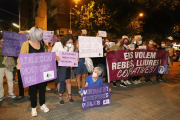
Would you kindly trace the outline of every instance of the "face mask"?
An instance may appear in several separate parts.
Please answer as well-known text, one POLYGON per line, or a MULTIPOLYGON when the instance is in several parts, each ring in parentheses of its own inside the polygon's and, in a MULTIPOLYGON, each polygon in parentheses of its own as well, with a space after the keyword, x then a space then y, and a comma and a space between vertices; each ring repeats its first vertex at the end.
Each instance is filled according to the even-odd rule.
POLYGON ((139 41, 139 44, 142 44, 142 41, 139 41))
POLYGON ((93 72, 92 77, 94 78, 98 77, 97 73, 93 72))
POLYGON ((123 43, 126 45, 128 45, 128 42, 123 43))
POLYGON ((153 41, 151 41, 148 43, 152 45, 153 43, 153 41))
POLYGON ((105 44, 108 45, 110 43, 106 42, 105 44))
POLYGON ((67 47, 71 48, 72 46, 72 44, 66 44, 67 47))
POLYGON ((41 41, 43 38, 43 36, 39 36, 38 41, 41 41))
POLYGON ((165 44, 161 44, 161 47, 165 47, 165 44))

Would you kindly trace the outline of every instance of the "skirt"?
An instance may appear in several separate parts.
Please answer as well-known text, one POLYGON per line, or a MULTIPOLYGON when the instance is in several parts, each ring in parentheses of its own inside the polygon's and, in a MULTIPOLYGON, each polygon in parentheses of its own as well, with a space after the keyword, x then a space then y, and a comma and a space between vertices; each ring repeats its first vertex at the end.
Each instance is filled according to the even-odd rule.
POLYGON ((79 60, 78 67, 75 67, 74 69, 74 73, 77 75, 84 74, 88 74, 88 72, 85 64, 84 64, 85 62, 85 58, 80 58, 79 60))

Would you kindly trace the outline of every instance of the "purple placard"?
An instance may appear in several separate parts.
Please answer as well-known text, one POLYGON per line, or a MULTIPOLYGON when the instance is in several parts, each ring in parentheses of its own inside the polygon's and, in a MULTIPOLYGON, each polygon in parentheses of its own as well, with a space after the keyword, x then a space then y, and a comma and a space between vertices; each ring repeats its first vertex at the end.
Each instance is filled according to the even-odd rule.
POLYGON ((78 59, 78 53, 71 52, 67 52, 61 51, 59 52, 60 60, 58 64, 58 66, 67 66, 74 67, 78 67, 78 62, 77 57, 78 59))
POLYGON ((43 31, 43 40, 45 43, 49 43, 53 41, 53 39, 54 31, 43 31))
POLYGON ((18 56, 20 53, 21 47, 24 42, 28 40, 28 34, 23 34, 11 32, 5 31, 3 33, 3 39, 4 41, 2 45, 2 54, 0 55, 7 56, 11 56, 18 57, 18 56))
POLYGON ((23 84, 24 88, 30 86, 40 83, 49 81, 50 80, 56 79, 57 77, 56 63, 55 59, 56 57, 55 52, 49 52, 45 53, 38 53, 24 54, 20 54, 19 57, 19 61, 21 68, 20 70, 23 84))
POLYGON ((119 50, 117 51, 112 51, 107 53, 107 63, 109 78, 108 80, 112 81, 124 79, 129 79, 129 77, 136 76, 148 75, 159 74, 168 74, 169 70, 168 63, 168 55, 169 55, 168 51, 164 50, 123 50, 119 50))
POLYGON ((105 84, 93 86, 87 87, 83 87, 82 90, 82 104, 83 110, 84 110, 94 107, 98 107, 102 106, 109 105, 111 104, 110 93, 109 89, 109 85, 110 84, 106 83, 105 84))

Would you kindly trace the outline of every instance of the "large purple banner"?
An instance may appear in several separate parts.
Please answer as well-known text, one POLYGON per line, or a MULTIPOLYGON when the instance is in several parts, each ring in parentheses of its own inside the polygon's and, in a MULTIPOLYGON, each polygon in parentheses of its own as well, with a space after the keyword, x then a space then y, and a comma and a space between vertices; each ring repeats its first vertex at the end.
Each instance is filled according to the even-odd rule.
POLYGON ((82 104, 83 110, 84 110, 94 107, 98 107, 102 106, 109 105, 111 104, 110 93, 109 88, 109 84, 107 83, 105 84, 99 85, 87 87, 83 87, 82 90, 82 104))
POLYGON ((20 53, 21 47, 24 42, 28 40, 28 34, 23 34, 11 32, 5 31, 3 33, 3 39, 4 41, 2 45, 2 54, 0 55, 7 56, 11 56, 18 57, 18 56, 20 53))
POLYGON ((107 52, 107 64, 109 76, 109 81, 112 81, 124 79, 129 79, 129 77, 136 76, 146 75, 159 74, 168 74, 169 70, 168 63, 168 55, 169 55, 168 51, 164 50, 125 50, 121 50, 117 51, 107 52))
POLYGON ((38 53, 24 54, 20 54, 19 57, 19 61, 21 68, 20 70, 23 84, 24 88, 30 86, 40 83, 49 81, 57 78, 56 62, 55 60, 56 56, 54 52, 50 52, 46 53, 38 53))

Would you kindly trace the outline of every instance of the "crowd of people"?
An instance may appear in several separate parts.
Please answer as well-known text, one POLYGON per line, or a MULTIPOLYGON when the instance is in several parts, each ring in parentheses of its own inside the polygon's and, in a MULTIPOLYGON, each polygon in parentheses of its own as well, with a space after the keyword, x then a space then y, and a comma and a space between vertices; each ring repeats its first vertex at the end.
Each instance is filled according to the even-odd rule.
MULTIPOLYGON (((165 41, 161 41, 161 44, 156 44, 151 38, 146 45, 146 41, 142 41, 142 36, 139 35, 134 37, 134 38, 131 42, 127 36, 121 36, 123 37, 117 40, 115 45, 111 46, 109 38, 102 38, 103 53, 103 57, 97 58, 91 58, 93 62, 94 70, 92 73, 89 73, 85 64, 85 58, 77 58, 78 62, 78 67, 73 67, 75 76, 76 74, 76 79, 78 87, 78 91, 77 92, 81 91, 81 87, 93 86, 103 84, 103 77, 107 83, 108 76, 107 72, 106 59, 107 52, 111 51, 124 50, 130 49, 130 45, 134 44, 135 49, 139 49, 139 46, 146 46, 146 50, 167 50, 166 47, 165 41), (80 83, 82 79, 82 84, 80 83)), ((48 44, 43 42, 43 32, 39 27, 34 27, 30 29, 29 36, 29 40, 23 43, 21 49, 20 54, 39 53, 44 52, 56 52, 56 62, 60 61, 61 57, 59 57, 59 51, 74 52, 79 52, 78 39, 75 39, 71 34, 67 34, 60 40, 55 43, 50 43, 48 44)), ((15 98, 15 100, 19 100, 24 98, 24 90, 21 77, 20 71, 21 67, 19 64, 19 59, 11 57, 5 57, 0 55, 0 102, 5 98, 4 94, 3 83, 4 72, 6 75, 8 86, 9 93, 8 97, 15 98), (15 78, 16 72, 18 77, 19 94, 17 97, 13 92, 13 78, 15 78)), ((63 94, 67 88, 68 98, 70 103, 74 102, 72 95, 71 88, 71 67, 57 66, 57 79, 54 80, 58 91, 59 99, 59 104, 64 104, 63 94)), ((39 91, 39 99, 40 109, 47 113, 49 109, 45 104, 45 92, 49 89, 47 86, 47 82, 43 82, 45 83, 40 83, 35 85, 29 86, 29 93, 28 93, 30 100, 32 109, 31 116, 37 116, 37 109, 36 111, 37 103, 37 91, 39 91)), ((120 80, 120 86, 125 87, 133 83, 137 84, 141 83, 140 78, 142 76, 136 76, 132 78, 132 83, 128 79, 120 80)), ((171 66, 173 66, 173 61, 172 57, 174 52, 173 45, 169 49, 169 61, 171 61, 171 66)), ((151 75, 145 75, 145 82, 151 83, 151 75)), ((163 75, 157 75, 155 80, 162 82, 163 80, 163 75)), ((87 36, 87 31, 83 31, 81 36, 87 36)), ((0 42, 0 52, 2 49, 2 45, 3 39, 0 42)), ((113 81, 113 87, 117 87, 116 81, 113 81)))

